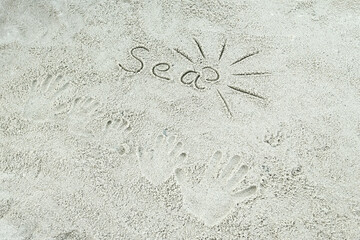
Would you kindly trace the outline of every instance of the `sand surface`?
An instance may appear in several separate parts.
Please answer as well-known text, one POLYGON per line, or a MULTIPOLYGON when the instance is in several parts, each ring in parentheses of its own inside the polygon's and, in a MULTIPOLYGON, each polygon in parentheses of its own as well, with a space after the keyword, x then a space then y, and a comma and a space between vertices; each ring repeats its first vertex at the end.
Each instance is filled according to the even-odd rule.
POLYGON ((0 240, 141 239, 303 239, 360 239, 360 5, 358 0, 309 0, 305 1, 253 0, 99 0, 80 1, 72 0, 0 0, 0 240))

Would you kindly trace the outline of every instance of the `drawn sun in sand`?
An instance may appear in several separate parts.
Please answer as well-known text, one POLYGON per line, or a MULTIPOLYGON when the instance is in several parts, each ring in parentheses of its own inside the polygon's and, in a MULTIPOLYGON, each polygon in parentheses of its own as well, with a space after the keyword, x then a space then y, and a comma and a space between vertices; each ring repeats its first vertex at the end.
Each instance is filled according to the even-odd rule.
MULTIPOLYGON (((207 58, 201 45, 199 41, 194 38, 194 41, 200 53, 200 60, 195 61, 187 54, 183 51, 178 48, 175 48, 174 51, 184 59, 192 64, 193 70, 189 70, 183 73, 180 78, 181 83, 192 86, 196 89, 201 90, 207 89, 204 83, 216 83, 220 82, 221 78, 219 72, 214 65, 209 64, 209 65, 206 64, 207 58)), ((237 93, 245 94, 260 101, 266 101, 265 97, 237 86, 229 85, 226 84, 225 86, 233 91, 237 93)), ((269 75, 269 72, 261 72, 256 71, 252 72, 233 73, 232 76, 241 76, 245 77, 250 76, 262 76, 269 75)), ((261 52, 257 50, 243 56, 239 58, 229 65, 232 66, 239 64, 249 58, 255 56, 261 52)), ((229 105, 221 91, 217 87, 216 91, 225 106, 227 111, 231 118, 233 115, 229 105)), ((218 64, 222 60, 227 46, 227 41, 225 40, 220 51, 218 59, 218 64)))

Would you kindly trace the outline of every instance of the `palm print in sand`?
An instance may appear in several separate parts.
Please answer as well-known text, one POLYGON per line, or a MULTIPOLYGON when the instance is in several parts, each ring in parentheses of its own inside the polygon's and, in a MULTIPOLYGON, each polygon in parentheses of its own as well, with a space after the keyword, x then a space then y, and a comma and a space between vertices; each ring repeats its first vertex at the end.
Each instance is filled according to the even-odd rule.
POLYGON ((84 137, 88 137, 93 136, 93 132, 91 130, 87 129, 87 125, 95 118, 101 115, 102 113, 100 109, 101 104, 96 100, 90 97, 78 97, 72 102, 70 110, 67 113, 67 122, 69 126, 69 131, 74 134, 78 136, 84 137))
POLYGON ((48 121, 53 120, 55 116, 63 111, 62 105, 56 105, 56 103, 64 92, 70 87, 70 83, 61 75, 56 76, 48 75, 46 78, 40 81, 38 80, 33 81, 32 85, 30 89, 30 95, 28 100, 25 105, 23 112, 23 116, 27 119, 40 122, 44 122, 48 121))
POLYGON ((245 198, 255 194, 257 187, 255 186, 243 186, 242 181, 245 177, 249 169, 247 165, 241 165, 241 161, 240 156, 236 155, 232 157, 224 164, 222 162, 222 152, 218 151, 213 154, 210 160, 207 170, 206 170, 202 179, 198 184, 193 184, 189 182, 183 169, 178 168, 175 172, 176 179, 180 185, 183 196, 183 202, 186 210, 204 222, 208 226, 213 226, 220 223, 234 208, 237 204, 245 198))
POLYGON ((128 152, 129 151, 129 147, 125 140, 127 140, 129 135, 132 131, 132 127, 130 125, 129 121, 124 118, 118 118, 120 119, 110 120, 108 121, 105 126, 99 137, 101 144, 111 151, 113 152, 117 152, 122 155, 128 152))
POLYGON ((163 183, 173 174, 174 170, 182 164, 188 155, 183 151, 183 143, 177 140, 175 136, 169 136, 159 135, 155 140, 154 147, 149 149, 144 149, 141 147, 138 148, 138 155, 140 168, 142 173, 151 183, 155 185, 159 185, 163 183))

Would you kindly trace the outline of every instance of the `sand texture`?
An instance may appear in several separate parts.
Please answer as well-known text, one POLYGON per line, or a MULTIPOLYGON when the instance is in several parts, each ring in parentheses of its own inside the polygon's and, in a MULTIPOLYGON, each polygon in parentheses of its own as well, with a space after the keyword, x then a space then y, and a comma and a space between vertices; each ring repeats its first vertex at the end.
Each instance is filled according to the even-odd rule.
POLYGON ((265 0, 85 0, 0 0, 0 240, 67 240, 172 239, 201 240, 220 239, 359 240, 360 234, 360 5, 358 0, 297 0, 291 1, 265 0))

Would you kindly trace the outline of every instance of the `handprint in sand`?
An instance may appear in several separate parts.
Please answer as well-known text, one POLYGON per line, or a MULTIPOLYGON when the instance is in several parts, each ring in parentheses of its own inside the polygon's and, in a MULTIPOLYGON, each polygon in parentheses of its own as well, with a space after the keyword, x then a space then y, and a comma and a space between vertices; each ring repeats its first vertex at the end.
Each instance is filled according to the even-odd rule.
POLYGON ((126 143, 128 136, 131 132, 132 131, 132 127, 130 126, 129 121, 123 118, 120 119, 112 120, 107 121, 107 122, 102 133, 100 137, 101 144, 111 151, 120 153, 122 155, 128 152, 129 151, 129 147, 126 143))
POLYGON ((237 204, 245 198, 250 196, 256 193, 257 186, 242 186, 241 182, 248 172, 248 166, 240 164, 240 156, 236 155, 232 157, 224 164, 221 162, 223 157, 221 152, 217 151, 212 156, 202 179, 199 183, 195 184, 190 183, 187 179, 184 170, 179 168, 174 172, 177 180, 180 185, 183 196, 183 203, 186 210, 201 220, 208 226, 213 226, 219 224, 233 209, 237 204))
POLYGON ((169 136, 159 135, 156 139, 153 147, 149 149, 144 149, 141 147, 138 148, 138 155, 140 168, 142 173, 151 183, 155 185, 159 185, 163 183, 173 174, 174 170, 182 164, 188 155, 183 151, 183 143, 177 140, 175 136, 169 136))
POLYGON ((42 122, 53 120, 57 113, 61 113, 63 110, 62 105, 57 105, 55 104, 59 97, 70 87, 70 83, 63 79, 65 78, 61 75, 56 76, 48 75, 47 78, 41 81, 37 80, 33 80, 30 90, 31 91, 28 99, 24 107, 23 114, 24 118, 35 121, 42 122))
POLYGON ((70 109, 67 114, 67 120, 69 127, 69 131, 74 134, 79 136, 86 137, 92 136, 93 134, 91 130, 87 129, 88 124, 95 118, 101 114, 100 107, 100 103, 94 99, 90 97, 78 97, 73 101, 70 109))

